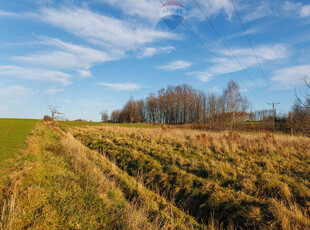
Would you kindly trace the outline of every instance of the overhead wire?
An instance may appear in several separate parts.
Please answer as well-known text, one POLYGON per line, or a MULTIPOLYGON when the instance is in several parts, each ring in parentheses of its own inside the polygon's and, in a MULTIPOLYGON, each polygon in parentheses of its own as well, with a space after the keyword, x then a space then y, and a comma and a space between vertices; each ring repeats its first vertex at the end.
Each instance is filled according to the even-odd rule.
MULTIPOLYGON (((234 0, 231 0, 231 2, 232 4, 239 21, 244 32, 246 38, 249 44, 256 59, 258 65, 267 84, 269 83, 269 81, 265 72, 263 69, 263 68, 260 61, 259 60, 258 56, 255 50, 252 42, 249 36, 244 24, 238 11, 235 3, 234 0)), ((272 94, 276 97, 277 97, 273 92, 272 94)))
POLYGON ((227 43, 223 38, 220 33, 216 28, 212 22, 203 10, 196 0, 192 0, 199 9, 202 14, 205 18, 206 20, 214 31, 225 46, 231 55, 239 65, 244 73, 246 74, 248 78, 252 81, 254 81, 253 77, 250 75, 246 68, 242 65, 240 61, 233 52, 232 50, 227 43))
MULTIPOLYGON (((184 24, 182 20, 181 20, 177 17, 176 16, 167 6, 165 6, 162 0, 159 0, 159 1, 162 5, 166 7, 166 8, 179 22, 192 36, 216 59, 228 72, 230 74, 234 77, 232 78, 236 78, 236 76, 233 71, 232 71, 220 60, 218 56, 214 54, 214 52, 209 49, 194 32, 191 31, 189 27, 184 24)), ((243 86, 248 90, 249 90, 245 85, 243 86)), ((258 94, 259 96, 260 98, 260 94, 258 94)))
POLYGON ((233 6, 240 23, 245 35, 255 57, 257 62, 260 69, 263 74, 263 75, 266 79, 264 80, 268 81, 267 78, 267 77, 263 69, 256 52, 255 51, 254 47, 250 39, 245 27, 244 23, 243 23, 240 15, 233 0, 231 0, 233 6))
POLYGON ((242 69, 251 80, 253 80, 252 76, 251 76, 241 63, 239 60, 232 51, 230 47, 228 45, 226 41, 224 40, 219 32, 213 24, 209 18, 205 13, 197 2, 196 0, 193 0, 196 5, 199 9, 205 18, 208 23, 209 23, 211 27, 223 43, 230 53, 231 55, 236 61, 240 66, 242 69))

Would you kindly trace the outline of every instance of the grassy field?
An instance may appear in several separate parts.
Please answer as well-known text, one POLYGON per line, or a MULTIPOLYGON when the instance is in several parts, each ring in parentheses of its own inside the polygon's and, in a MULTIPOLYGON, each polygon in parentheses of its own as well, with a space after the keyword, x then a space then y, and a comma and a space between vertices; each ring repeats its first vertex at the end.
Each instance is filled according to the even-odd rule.
POLYGON ((245 229, 310 229, 310 181, 310 139, 305 137, 294 137, 282 135, 273 135, 269 133, 257 134, 245 134, 218 132, 209 133, 190 130, 170 130, 126 129, 119 127, 91 127, 87 128, 75 127, 70 130, 78 140, 88 147, 107 157, 120 168, 131 176, 141 181, 149 189, 169 200, 202 223, 207 223, 213 218, 227 228, 228 224, 245 229))
POLYGON ((62 127, 74 127, 93 126, 110 126, 117 127, 136 128, 158 128, 161 126, 149 124, 139 124, 117 123, 111 123, 93 122, 89 122, 71 121, 62 121, 58 124, 62 127))
POLYGON ((76 123, 47 123, 39 122, 27 140, 27 147, 11 166, 11 173, 7 182, 0 186, 0 229, 23 229, 27 228, 38 229, 310 229, 310 138, 266 133, 205 132, 187 129, 151 128, 140 126, 120 126, 107 124, 91 125, 76 123))
POLYGON ((46 125, 40 122, 29 139, 27 148, 22 156, 17 159, 12 167, 15 169, 7 183, 1 186, 0 203, 0 229, 133 229, 201 229, 204 227, 190 216, 160 195, 148 189, 137 180, 126 173, 105 157, 85 147, 70 134, 64 132, 52 124, 46 125))
POLYGON ((0 119, 0 162, 5 159, 16 156, 19 152, 24 146, 27 137, 37 121, 38 120, 24 119, 0 119))

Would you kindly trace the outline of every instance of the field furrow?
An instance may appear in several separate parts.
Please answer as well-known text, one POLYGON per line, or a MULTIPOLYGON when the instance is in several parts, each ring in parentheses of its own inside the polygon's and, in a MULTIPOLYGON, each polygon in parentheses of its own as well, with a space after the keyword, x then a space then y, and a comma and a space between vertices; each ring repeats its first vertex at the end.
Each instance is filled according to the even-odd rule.
POLYGON ((100 127, 77 128, 71 127, 70 132, 87 147, 107 156, 111 160, 115 162, 120 168, 144 183, 148 188, 174 202, 202 222, 206 222, 210 217, 215 215, 225 226, 232 222, 237 226, 254 229, 258 226, 269 228, 273 226, 284 228, 293 224, 302 227, 309 227, 309 217, 310 185, 309 180, 310 172, 309 139, 267 134, 208 133, 186 130, 177 130, 163 131, 159 129, 155 130, 100 127), (288 217, 291 223, 285 222, 288 217))

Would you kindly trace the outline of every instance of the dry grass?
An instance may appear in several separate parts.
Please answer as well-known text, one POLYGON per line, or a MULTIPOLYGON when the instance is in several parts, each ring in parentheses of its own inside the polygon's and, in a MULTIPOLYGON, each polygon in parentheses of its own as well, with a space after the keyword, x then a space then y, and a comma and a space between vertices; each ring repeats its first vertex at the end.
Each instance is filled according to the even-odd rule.
POLYGON ((66 127, 64 132, 53 123, 38 123, 27 143, 27 148, 22 155, 16 158, 10 169, 10 174, 6 183, 0 185, 0 229, 184 229, 262 229, 310 229, 310 185, 309 181, 310 169, 310 139, 305 137, 295 137, 265 133, 256 134, 221 132, 202 132, 193 130, 128 128, 103 126, 99 127, 66 127))
POLYGON ((0 215, 0 229, 23 229, 27 228, 36 229, 177 229, 203 228, 195 220, 178 209, 161 197, 151 192, 117 167, 106 158, 86 148, 69 134, 61 131, 50 122, 49 127, 39 122, 28 142, 26 151, 16 160, 16 164, 12 166, 12 171, 7 184, 1 185, 0 202, 1 211, 0 215), (169 212, 163 211, 169 207, 169 212))
POLYGON ((281 135, 274 135, 270 133, 259 133, 203 132, 191 130, 165 129, 133 129, 105 126, 107 127, 72 127, 69 131, 89 148, 96 150, 101 154, 105 155, 119 167, 130 175, 141 181, 150 190, 165 197, 180 208, 188 212, 202 223, 209 223, 209 227, 217 223, 217 228, 227 228, 232 224, 246 229, 269 228, 282 229, 305 229, 310 228, 309 216, 310 212, 310 139, 306 137, 281 135))

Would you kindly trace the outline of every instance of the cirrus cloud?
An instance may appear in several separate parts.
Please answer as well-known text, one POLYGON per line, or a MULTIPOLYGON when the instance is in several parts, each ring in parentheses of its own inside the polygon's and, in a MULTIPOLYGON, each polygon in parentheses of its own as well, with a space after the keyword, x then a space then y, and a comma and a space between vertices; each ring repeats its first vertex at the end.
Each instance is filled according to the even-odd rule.
POLYGON ((68 85, 72 83, 68 80, 72 77, 69 74, 62 72, 50 70, 39 68, 28 68, 11 65, 8 65, 4 66, 0 66, 0 77, 11 77, 28 80, 32 80, 45 82, 49 82, 58 83, 62 85, 68 85))
POLYGON ((287 88, 292 88, 303 83, 301 79, 303 77, 310 74, 310 65, 300 65, 298 66, 294 66, 286 68, 280 69, 274 72, 272 79, 276 84, 277 82, 277 88, 280 88, 278 87, 289 89, 287 88))
POLYGON ((33 90, 20 85, 11 85, 13 86, 1 87, 0 90, 0 95, 5 97, 8 98, 23 98, 32 96, 34 93, 34 91, 33 90))
POLYGON ((130 91, 139 90, 142 86, 138 84, 132 83, 110 83, 100 82, 102 83, 98 83, 98 85, 108 87, 106 88, 118 91, 130 91))
POLYGON ((169 63, 165 65, 159 66, 157 67, 158 69, 168 71, 183 70, 187 69, 193 65, 192 63, 187 61, 181 60, 176 60, 178 61, 174 61, 169 63))

